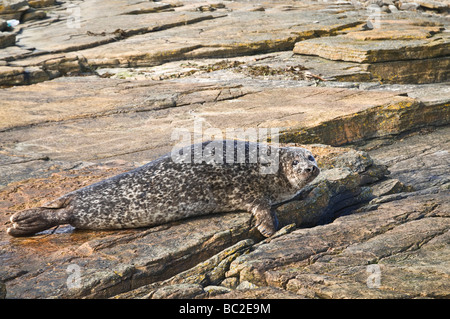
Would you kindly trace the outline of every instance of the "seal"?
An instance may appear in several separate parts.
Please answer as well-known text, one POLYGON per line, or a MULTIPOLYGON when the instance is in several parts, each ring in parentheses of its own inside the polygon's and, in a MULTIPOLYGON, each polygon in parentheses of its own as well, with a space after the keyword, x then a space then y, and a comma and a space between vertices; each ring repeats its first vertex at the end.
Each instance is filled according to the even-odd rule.
POLYGON ((265 236, 269 238, 277 229, 279 223, 271 207, 293 198, 307 184, 316 178, 320 171, 312 154, 308 150, 298 147, 277 147, 260 143, 231 140, 210 141, 179 148, 164 156, 135 169, 115 176, 66 194, 39 207, 18 212, 11 217, 12 226, 6 231, 13 236, 29 236, 57 225, 68 224, 80 229, 100 230, 149 227, 195 216, 234 211, 248 211, 254 216, 256 228, 265 236))

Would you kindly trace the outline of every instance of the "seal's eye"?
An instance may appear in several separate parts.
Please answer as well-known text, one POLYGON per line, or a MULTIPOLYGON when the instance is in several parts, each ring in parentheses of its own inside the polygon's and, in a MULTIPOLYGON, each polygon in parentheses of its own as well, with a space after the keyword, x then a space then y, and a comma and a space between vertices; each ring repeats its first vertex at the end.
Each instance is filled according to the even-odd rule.
POLYGON ((315 161, 314 157, 311 155, 309 155, 308 158, 309 161, 315 161))
POLYGON ((292 166, 294 166, 298 165, 299 162, 296 160, 295 159, 292 163, 292 166))

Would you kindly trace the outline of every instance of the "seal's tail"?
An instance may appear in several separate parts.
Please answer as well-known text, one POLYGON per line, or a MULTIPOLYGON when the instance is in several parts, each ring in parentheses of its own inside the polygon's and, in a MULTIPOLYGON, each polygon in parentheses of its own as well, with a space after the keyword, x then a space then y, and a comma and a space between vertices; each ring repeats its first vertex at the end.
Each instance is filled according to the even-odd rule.
POLYGON ((12 236, 17 237, 26 236, 30 236, 36 233, 50 228, 62 224, 66 224, 70 222, 64 216, 64 210, 62 211, 58 209, 42 207, 35 208, 26 210, 15 213, 10 219, 13 225, 7 229, 7 233, 12 236))

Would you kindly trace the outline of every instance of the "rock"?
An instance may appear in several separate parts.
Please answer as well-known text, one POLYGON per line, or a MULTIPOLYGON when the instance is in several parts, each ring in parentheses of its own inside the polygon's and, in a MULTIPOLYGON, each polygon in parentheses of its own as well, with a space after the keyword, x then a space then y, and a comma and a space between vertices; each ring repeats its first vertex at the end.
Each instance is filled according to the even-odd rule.
POLYGON ((416 3, 412 2, 404 3, 402 1, 399 7, 400 10, 409 10, 413 11, 418 9, 420 5, 416 3))
POLYGON ((423 0, 417 2, 420 6, 427 9, 436 10, 439 12, 448 12, 449 10, 450 5, 448 2, 442 1, 423 0))
MULTIPOLYGON (((118 5, 114 2, 104 1, 100 3, 80 2, 75 9, 83 12, 83 24, 68 3, 60 4, 59 15, 50 12, 48 23, 33 25, 22 29, 16 40, 21 48, 37 49, 35 53, 27 52, 44 60, 53 59, 53 54, 72 52, 70 58, 87 62, 75 70, 79 73, 101 67, 133 67, 153 66, 172 61, 201 58, 219 58, 291 50, 296 42, 318 37, 331 37, 323 41, 329 43, 336 34, 347 34, 357 38, 407 40, 428 38, 439 31, 414 25, 423 21, 415 16, 409 16, 405 19, 382 19, 381 31, 379 26, 367 34, 357 34, 366 16, 370 18, 370 12, 365 12, 362 17, 355 4, 340 6, 340 15, 329 14, 327 3, 305 4, 301 10, 307 9, 301 16, 301 24, 295 11, 301 9, 269 2, 265 11, 251 11, 255 6, 242 3, 233 3, 224 8, 221 3, 204 5, 214 11, 208 15, 195 10, 196 6, 186 3, 163 4, 152 2, 132 4, 125 3, 118 5), (58 19, 68 24, 68 28, 59 28, 58 19), (54 36, 50 38, 42 36, 44 30, 54 36), (178 27, 184 28, 183 37, 179 37, 178 27), (410 30, 403 30, 405 22, 410 30), (278 25, 283 20, 283 26, 278 25), (48 51, 48 55, 41 54, 48 51)), ((365 48, 371 52, 386 52, 394 48, 390 58, 396 61, 393 65, 384 64, 363 72, 360 79, 375 81, 381 80, 387 83, 427 83, 445 80, 445 70, 448 66, 448 58, 432 57, 414 64, 409 62, 399 63, 394 58, 403 52, 415 59, 418 53, 432 52, 435 41, 414 44, 410 52, 396 47, 395 42, 387 48, 365 48), (400 72, 388 72, 397 68, 400 72)), ((68 73, 54 71, 46 77, 38 76, 31 81, 24 80, 22 84, 29 84, 62 76, 68 73)), ((9 57, 15 66, 30 67, 33 60, 25 60, 9 57)), ((354 61, 355 48, 348 47, 340 55, 354 61)), ((25 14, 24 20, 44 17, 42 12, 25 14)), ((50 1, 35 1, 32 6, 53 4, 50 1)), ((341 45, 337 44, 338 48, 318 50, 339 53, 341 45)), ((380 43, 373 43, 369 45, 379 47, 380 43)), ((448 46, 444 39, 442 47, 448 46)), ((386 6, 388 2, 382 2, 378 3, 386 6)), ((362 69, 370 68, 363 64, 362 69)), ((371 17, 369 23, 375 23, 371 17)), ((449 53, 442 52, 443 57, 449 53)), ((358 41, 354 47, 359 47, 358 41)))
MULTIPOLYGON (((150 284, 116 296, 115 298, 145 298, 145 296, 152 296, 154 291, 157 291, 166 286, 170 287, 174 285, 183 284, 199 285, 206 288, 204 290, 212 295, 216 293, 224 293, 224 290, 220 288, 210 288, 211 292, 205 287, 216 287, 215 285, 223 281, 225 277, 225 273, 228 269, 231 262, 240 255, 247 252, 253 243, 253 240, 243 240, 211 257, 205 261, 200 263, 188 270, 180 273, 164 281, 150 284)), ((222 239, 229 234, 219 233, 212 239, 222 239)))
POLYGON ((4 1, 2 5, 0 5, 0 18, 4 19, 5 20, 9 20, 13 19, 20 20, 20 18, 25 11, 29 9, 28 2, 25 0, 7 0, 9 1, 4 1))
POLYGON ((231 290, 232 289, 221 286, 206 286, 204 289, 204 290, 208 295, 208 297, 211 297, 227 293, 231 291, 231 290))
POLYGON ((28 0, 28 5, 33 8, 41 8, 51 6, 55 4, 55 0, 28 0))
POLYGON ((406 186, 402 183, 399 181, 395 179, 389 179, 385 181, 377 184, 372 188, 372 192, 374 196, 379 197, 386 195, 394 194, 399 193, 406 191, 408 192, 413 191, 413 187, 411 186, 406 186))
POLYGON ((379 26, 366 31, 353 30, 343 35, 326 38, 317 38, 297 42, 294 48, 294 54, 316 55, 331 60, 341 60, 368 64, 363 66, 374 78, 378 78, 382 83, 429 83, 445 81, 447 77, 445 71, 448 67, 449 62, 447 48, 449 39, 443 29, 442 25, 432 22, 409 20, 388 20, 384 19, 378 22, 379 26), (434 68, 437 62, 441 67, 434 68))
POLYGON ((23 83, 24 72, 24 68, 19 67, 0 66, 0 73, 2 76, 2 80, 0 83, 2 85, 8 84, 10 85, 16 83, 23 83))
POLYGON ((389 5, 388 7, 391 13, 396 13, 398 12, 398 8, 394 5, 389 5))
POLYGON ((145 297, 151 299, 191 299, 196 297, 202 294, 205 294, 205 291, 201 285, 191 284, 176 284, 174 285, 166 286, 158 289, 151 294, 145 297))
POLYGON ((0 32, 0 48, 3 48, 14 45, 16 40, 16 36, 14 33, 4 32, 0 32))
POLYGON ((433 196, 422 198, 413 197, 393 203, 380 205, 376 211, 363 212, 339 218, 330 224, 319 227, 297 230, 292 233, 260 246, 252 252, 235 260, 230 267, 230 273, 234 276, 238 274, 241 282, 248 281, 257 285, 280 288, 302 295, 323 298, 353 298, 432 297, 443 297, 447 295, 448 280, 443 278, 448 262, 446 255, 447 246, 442 244, 443 237, 450 224, 443 218, 431 217, 446 211, 446 203, 439 200, 434 201, 436 210, 430 210, 419 203, 424 199, 433 200, 433 196), (423 264, 418 266, 412 261, 404 265, 389 261, 406 257, 419 259, 423 264), (371 274, 379 274, 382 282, 373 284, 371 274), (440 244, 427 246, 419 248, 422 242, 435 242, 440 244), (434 250, 434 258, 426 259, 422 257, 434 250), (416 209, 424 211, 416 215, 408 215, 416 209), (366 243, 361 246, 353 243, 362 241, 366 243), (411 216, 406 221, 400 216, 411 216))
POLYGON ((238 285, 236 289, 239 290, 258 289, 258 286, 248 281, 241 281, 239 285, 238 285))
POLYGON ((7 294, 5 283, 4 285, 3 281, 0 280, 0 299, 4 299, 6 296, 6 292, 7 294))
POLYGON ((232 289, 236 289, 239 283, 239 279, 235 277, 229 277, 225 279, 220 284, 226 288, 232 289))
POLYGON ((23 22, 34 20, 38 20, 46 18, 47 15, 46 15, 45 11, 36 10, 32 10, 30 9, 29 11, 28 9, 22 17, 21 20, 23 22))
POLYGON ((391 12, 388 6, 384 6, 381 8, 381 12, 390 13, 391 13, 391 12))
POLYGON ((354 35, 350 34, 347 36, 338 36, 327 39, 314 39, 298 42, 295 47, 294 52, 300 54, 318 55, 322 57, 334 60, 340 60, 358 62, 383 62, 414 59, 414 60, 431 58, 435 57, 448 55, 448 39, 437 37, 424 40, 407 40, 405 41, 399 40, 372 42, 363 42, 353 39, 354 35), (374 50, 373 47, 379 48, 374 50))
POLYGON ((383 164, 388 165, 392 178, 397 179, 404 185, 409 185, 416 190, 435 189, 447 189, 450 182, 447 172, 448 168, 446 163, 450 160, 449 146, 448 137, 450 133, 448 128, 443 128, 425 135, 421 134, 414 135, 404 140, 397 141, 391 145, 386 145, 381 149, 377 149, 370 151, 371 155, 379 159, 383 164), (426 169, 423 168, 425 164, 426 169))
POLYGON ((0 20, 0 32, 4 31, 7 27, 7 22, 5 20, 1 19, 0 20))
POLYGON ((211 299, 304 299, 305 297, 297 295, 279 288, 269 287, 260 287, 262 288, 248 289, 244 289, 234 290, 228 293, 215 296, 211 297, 211 299))
MULTIPOLYGON (((78 28, 77 17, 71 8, 63 6, 61 15, 54 18, 46 24, 27 27, 18 35, 18 42, 22 48, 35 48, 39 51, 52 53, 76 52, 75 57, 88 59, 89 67, 94 68, 100 66, 151 66, 174 60, 183 60, 187 58, 221 57, 291 49, 296 41, 318 35, 332 34, 338 30, 359 24, 354 17, 323 19, 321 12, 315 10, 302 17, 302 24, 298 24, 298 16, 291 12, 275 9, 268 12, 249 12, 245 4, 233 4, 235 8, 226 15, 217 13, 210 15, 190 11, 188 5, 180 6, 150 2, 135 4, 119 4, 103 1, 94 8, 91 2, 81 2, 77 8, 84 13, 82 23, 78 28), (169 30, 181 26, 192 31, 185 30, 185 34, 189 34, 191 39, 179 38, 177 33, 169 30), (60 17, 68 24, 68 28, 61 28, 56 23, 60 17), (236 27, 236 23, 244 23, 249 32, 242 32, 236 27), (45 28, 46 32, 53 34, 51 38, 43 36, 41 31, 45 28), (159 42, 158 46, 153 45, 144 49, 142 45, 159 42), (260 19, 268 20, 264 23, 256 24, 252 21, 260 19), (216 35, 224 32, 230 34, 225 38, 216 35), (172 38, 170 46, 165 42, 165 38, 172 38), (279 21, 284 21, 285 27, 279 28, 279 21), (320 20, 320 24, 312 23, 320 20), (116 46, 117 41, 123 42, 116 46), (140 53, 143 49, 147 54, 140 53), (130 36, 139 36, 131 39, 130 36), (211 20, 222 20, 216 22, 211 20)), ((211 4, 211 8, 223 9, 220 4, 211 4)), ((24 61, 21 66, 31 66, 24 61)), ((42 56, 43 61, 50 58, 42 56)))
POLYGON ((222 17, 190 25, 187 32, 192 37, 180 39, 168 46, 163 39, 167 38, 178 39, 177 30, 167 29, 157 36, 152 33, 147 33, 131 39, 126 39, 120 47, 116 42, 102 48, 94 48, 87 50, 82 53, 94 66, 121 66, 125 65, 140 66, 151 66, 174 60, 211 57, 225 57, 285 50, 291 50, 296 40, 314 37, 316 33, 321 34, 327 34, 359 23, 352 18, 330 21, 325 21, 322 25, 312 24, 312 20, 316 20, 317 16, 304 16, 304 24, 298 24, 298 16, 290 12, 248 12, 230 13, 224 22, 222 17), (140 51, 146 43, 158 43, 158 47, 148 46, 145 50, 148 54, 144 56, 135 54, 139 42, 140 51), (235 28, 239 22, 249 32, 242 33, 240 28, 235 28), (255 24, 254 21, 263 18, 267 21, 263 24, 255 24), (217 35, 225 32, 229 35, 225 38, 217 35), (284 27, 280 28, 279 21, 283 21, 284 27), (123 45, 129 50, 123 51, 123 45), (109 53, 104 54, 105 48, 109 53))

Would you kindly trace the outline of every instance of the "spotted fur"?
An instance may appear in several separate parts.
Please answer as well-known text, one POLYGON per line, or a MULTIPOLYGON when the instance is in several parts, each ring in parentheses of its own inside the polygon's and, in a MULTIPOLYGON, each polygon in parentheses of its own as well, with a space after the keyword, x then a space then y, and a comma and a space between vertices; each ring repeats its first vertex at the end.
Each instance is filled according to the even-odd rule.
POLYGON ((173 152, 131 171, 115 176, 67 194, 38 208, 18 212, 11 217, 12 227, 7 230, 11 236, 28 236, 51 227, 62 224, 68 224, 81 229, 116 229, 154 226, 195 216, 224 212, 243 210, 251 212, 256 220, 256 226, 263 235, 270 236, 276 231, 277 225, 276 217, 271 209, 272 205, 286 201, 294 197, 305 185, 313 180, 320 172, 312 155, 307 149, 294 147, 277 148, 257 143, 230 141, 221 141, 214 148, 212 142, 192 145, 173 152), (202 156, 206 152, 217 160, 205 160, 202 156), (275 170, 269 174, 263 170, 275 164, 275 170), (272 155, 269 159, 259 156, 258 152, 272 155))

